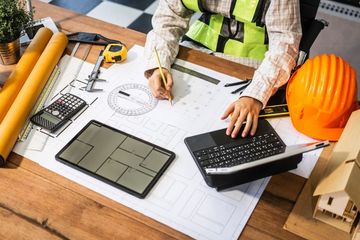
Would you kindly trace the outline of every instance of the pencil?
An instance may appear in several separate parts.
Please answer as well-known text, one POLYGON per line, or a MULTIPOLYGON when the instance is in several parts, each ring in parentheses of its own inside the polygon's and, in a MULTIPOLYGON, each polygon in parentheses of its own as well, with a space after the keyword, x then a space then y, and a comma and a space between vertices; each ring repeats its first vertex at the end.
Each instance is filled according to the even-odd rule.
MULTIPOLYGON (((158 64, 161 77, 165 88, 166 88, 167 83, 166 80, 165 76, 164 75, 160 61, 156 48, 155 46, 154 49, 154 50, 156 58, 158 64)), ((172 99, 171 94, 172 93, 168 92, 168 98, 171 105, 172 105, 172 99)))

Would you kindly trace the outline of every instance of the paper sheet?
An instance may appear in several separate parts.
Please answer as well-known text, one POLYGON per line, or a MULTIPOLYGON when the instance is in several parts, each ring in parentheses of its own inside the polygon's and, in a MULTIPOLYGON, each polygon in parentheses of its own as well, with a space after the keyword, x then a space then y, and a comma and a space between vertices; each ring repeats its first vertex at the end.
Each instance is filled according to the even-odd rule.
MULTIPOLYGON (((143 76, 143 70, 138 67, 145 65, 142 61, 143 47, 134 46, 129 53, 127 61, 121 64, 116 64, 100 74, 100 78, 107 79, 106 83, 97 83, 96 88, 102 88, 103 92, 91 93, 80 90, 86 84, 85 80, 94 66, 84 62, 78 77, 73 75, 81 64, 81 60, 65 56, 60 67, 64 66, 64 62, 69 62, 68 67, 63 70, 60 80, 54 91, 54 95, 60 92, 70 92, 83 98, 89 104, 86 110, 74 117, 66 127, 55 134, 50 134, 41 129, 34 128, 27 140, 16 145, 15 152, 28 158, 51 170, 150 217, 155 219, 196 239, 237 239, 251 214, 270 178, 268 178, 241 185, 229 191, 219 193, 206 185, 183 141, 186 136, 202 132, 225 127, 228 123, 219 119, 222 112, 229 103, 233 101, 235 97, 222 87, 225 83, 235 81, 233 78, 196 65, 178 60, 177 64, 191 68, 222 81, 217 85, 177 71, 173 71, 173 76, 175 80, 174 93, 174 105, 170 106, 168 101, 154 101, 146 88, 147 81, 143 76), (145 199, 141 200, 76 170, 56 161, 54 155, 92 118, 173 151, 177 154, 175 159, 145 199), (131 92, 132 100, 122 98, 117 94, 119 89, 131 92)), ((288 117, 280 120, 270 120, 286 143, 310 141, 292 129, 288 117)))

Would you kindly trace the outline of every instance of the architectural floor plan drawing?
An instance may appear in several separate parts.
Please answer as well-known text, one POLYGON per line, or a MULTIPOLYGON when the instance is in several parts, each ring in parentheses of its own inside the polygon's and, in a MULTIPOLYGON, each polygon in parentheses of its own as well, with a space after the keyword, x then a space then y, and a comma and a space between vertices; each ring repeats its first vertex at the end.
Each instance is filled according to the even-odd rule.
MULTIPOLYGON (((210 81, 173 69, 174 87, 174 103, 171 107, 168 101, 155 101, 146 89, 147 81, 143 76, 143 70, 138 67, 145 65, 142 61, 143 47, 135 46, 130 50, 127 61, 121 64, 116 64, 106 70, 102 70, 100 77, 107 81, 96 86, 104 90, 100 92, 90 93, 81 90, 81 85, 94 66, 88 63, 84 63, 75 83, 74 73, 81 60, 74 58, 64 57, 63 62, 70 61, 60 78, 58 83, 54 90, 54 95, 67 91, 84 99, 89 104, 88 108, 65 129, 60 130, 61 134, 54 137, 44 134, 39 129, 34 128, 26 141, 17 143, 14 151, 32 160, 49 169, 110 198, 190 236, 196 239, 237 239, 256 205, 270 178, 268 178, 241 185, 228 191, 219 192, 207 186, 202 177, 184 143, 184 138, 194 134, 226 127, 229 122, 220 120, 220 116, 228 104, 236 99, 222 86, 226 83, 236 81, 236 79, 184 61, 177 61, 178 65, 210 76, 219 81, 210 81), (96 120, 172 151, 176 153, 176 158, 156 184, 145 199, 139 199, 107 184, 69 167, 55 160, 55 154, 92 119, 96 120)), ((295 131, 291 126, 289 118, 270 121, 288 145, 295 139, 296 143, 313 141, 295 131)))

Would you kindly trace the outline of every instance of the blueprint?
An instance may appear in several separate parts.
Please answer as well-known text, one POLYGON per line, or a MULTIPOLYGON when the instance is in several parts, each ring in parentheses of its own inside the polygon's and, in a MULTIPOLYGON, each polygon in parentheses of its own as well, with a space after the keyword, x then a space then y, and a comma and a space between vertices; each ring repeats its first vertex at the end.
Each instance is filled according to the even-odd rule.
MULTIPOLYGON (((90 93, 83 90, 88 74, 92 71, 93 65, 69 56, 64 56, 60 64, 61 73, 52 93, 53 99, 62 94, 69 92, 83 98, 87 103, 87 107, 69 121, 67 125, 53 134, 34 126, 26 139, 15 146, 15 152, 32 160, 46 168, 87 187, 109 198, 197 239, 237 239, 250 216, 270 178, 262 179, 236 187, 229 191, 219 192, 207 186, 202 177, 184 143, 184 137, 225 127, 229 122, 220 120, 221 115, 228 104, 235 100, 236 96, 229 94, 229 90, 223 87, 225 83, 237 81, 236 79, 219 73, 178 59, 176 64, 209 75, 219 81, 207 81, 173 69, 174 86, 173 91, 174 98, 172 107, 168 101, 158 101, 151 96, 147 87, 147 81, 143 75, 143 51, 143 47, 135 46, 129 51, 128 60, 120 64, 115 64, 106 70, 102 69, 99 77, 107 81, 96 83, 96 87, 104 90, 100 92, 90 93), (175 152, 176 158, 145 199, 139 199, 107 184, 56 161, 54 156, 92 119, 94 119, 175 152), (128 93, 130 97, 120 92, 128 93)), ((278 118, 270 121, 286 144, 303 143, 313 141, 297 132, 292 126, 289 118, 278 118)), ((319 155, 319 151, 305 154, 300 168, 296 170, 298 175, 308 176, 319 155)))

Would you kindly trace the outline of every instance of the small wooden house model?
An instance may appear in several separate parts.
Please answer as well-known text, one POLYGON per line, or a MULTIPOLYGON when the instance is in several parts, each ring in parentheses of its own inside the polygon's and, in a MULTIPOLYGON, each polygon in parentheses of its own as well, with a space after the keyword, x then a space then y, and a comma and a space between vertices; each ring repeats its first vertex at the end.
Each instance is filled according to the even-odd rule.
POLYGON ((358 223, 356 229, 354 231, 352 240, 360 240, 360 223, 358 223))
POLYGON ((313 195, 318 197, 313 216, 317 219, 331 225, 348 233, 355 232, 356 225, 360 216, 359 212, 360 204, 360 110, 353 112, 340 138, 333 151, 323 176, 315 190, 313 195))

